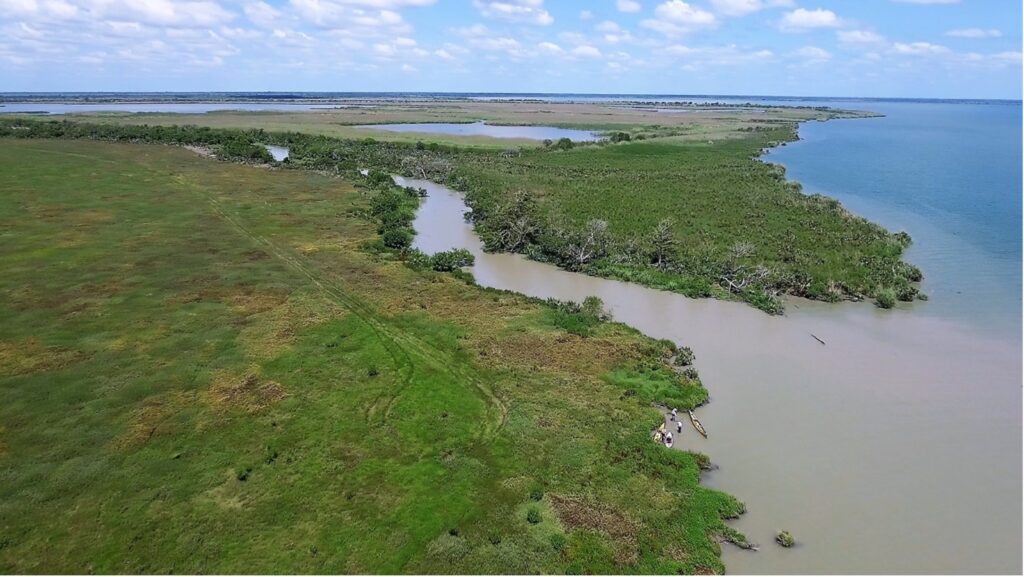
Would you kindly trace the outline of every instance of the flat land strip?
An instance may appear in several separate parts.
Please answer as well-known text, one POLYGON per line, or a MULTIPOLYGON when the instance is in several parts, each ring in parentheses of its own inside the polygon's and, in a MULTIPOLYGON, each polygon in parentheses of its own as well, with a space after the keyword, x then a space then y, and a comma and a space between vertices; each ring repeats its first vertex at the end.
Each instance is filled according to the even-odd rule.
MULTIPOLYGON (((758 161, 762 150, 795 139, 797 122, 871 116, 866 113, 817 108, 616 103, 369 101, 327 111, 275 113, 227 112, 196 115, 82 114, 68 117, 108 131, 102 138, 194 144, 202 135, 192 128, 172 136, 159 127, 185 125, 224 130, 245 130, 240 150, 258 141, 291 147, 290 167, 354 174, 358 168, 373 168, 437 180, 465 193, 478 229, 489 249, 518 252, 577 271, 630 281, 691 296, 741 299, 772 313, 782 312, 785 295, 833 301, 872 298, 885 308, 917 298, 921 271, 901 259, 910 236, 893 233, 848 212, 834 199, 801 193, 799 184, 786 180, 783 168, 758 161), (548 125, 598 130, 610 135, 610 142, 587 145, 431 134, 393 133, 355 126, 380 122, 468 122, 482 119, 494 123, 548 125), (442 164, 451 170, 424 170, 442 164)), ((88 130, 79 130, 75 138, 93 137, 88 130)))
MULTIPOLYGON (((302 112, 278 112, 222 111, 199 114, 120 113, 116 112, 67 114, 64 118, 89 122, 161 125, 194 125, 218 128, 261 129, 269 131, 293 131, 342 138, 372 138, 402 142, 430 141, 447 144, 501 148, 509 146, 538 146, 536 140, 414 133, 399 133, 360 127, 364 125, 395 123, 432 123, 485 121, 492 124, 557 126, 597 130, 625 130, 640 126, 658 126, 692 139, 722 138, 736 135, 736 129, 745 126, 831 118, 837 114, 810 108, 687 106, 677 105, 625 103, 618 104, 594 103, 492 102, 455 101, 446 102, 382 101, 371 100, 346 103, 347 108, 318 109, 302 112)), ((861 113, 845 112, 841 116, 854 117, 861 113)))

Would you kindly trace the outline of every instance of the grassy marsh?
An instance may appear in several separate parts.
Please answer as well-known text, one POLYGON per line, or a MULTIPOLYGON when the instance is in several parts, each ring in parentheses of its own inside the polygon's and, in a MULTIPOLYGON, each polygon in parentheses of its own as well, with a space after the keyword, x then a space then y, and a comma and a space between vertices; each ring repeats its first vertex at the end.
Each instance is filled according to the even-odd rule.
MULTIPOLYGON (((616 323, 593 324, 585 338, 559 329, 552 308, 521 296, 476 288, 449 274, 413 270, 386 253, 361 249, 377 240, 376 223, 367 217, 372 190, 310 171, 278 170, 220 163, 175 147, 83 141, 2 139, 0 143, 0 269, 0 472, 0 570, 7 572, 192 573, 721 572, 717 541, 729 532, 721 520, 743 509, 734 498, 698 486, 699 457, 654 446, 647 433, 661 419, 646 398, 666 385, 663 373, 648 388, 642 374, 659 371, 667 347, 616 323)), ((671 391, 698 399, 704 388, 682 378, 671 391)))

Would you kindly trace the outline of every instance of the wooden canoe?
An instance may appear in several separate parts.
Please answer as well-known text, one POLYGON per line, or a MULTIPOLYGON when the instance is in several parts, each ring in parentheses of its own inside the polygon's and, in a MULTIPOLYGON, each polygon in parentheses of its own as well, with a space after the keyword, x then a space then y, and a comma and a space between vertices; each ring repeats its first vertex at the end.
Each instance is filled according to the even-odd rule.
POLYGON ((688 410, 690 420, 695 430, 705 438, 709 436, 708 435, 704 427, 700 422, 695 416, 692 410, 688 410))

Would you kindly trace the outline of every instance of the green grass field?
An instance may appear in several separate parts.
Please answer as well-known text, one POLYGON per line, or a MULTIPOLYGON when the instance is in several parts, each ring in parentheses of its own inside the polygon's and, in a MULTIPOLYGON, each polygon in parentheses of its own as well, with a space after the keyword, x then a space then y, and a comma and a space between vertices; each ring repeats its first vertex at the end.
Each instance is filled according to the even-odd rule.
POLYGON ((0 139, 0 571, 4 573, 352 573, 722 572, 717 540, 730 534, 721 519, 742 509, 733 498, 698 486, 698 457, 653 445, 647 433, 661 419, 649 403, 655 394, 700 396, 703 390, 666 379, 662 346, 619 324, 601 324, 586 338, 559 330, 556 310, 520 296, 480 289, 447 274, 415 271, 387 256, 360 249, 377 234, 364 215, 369 193, 344 181, 301 170, 274 170, 215 162, 175 147, 77 141, 0 139))

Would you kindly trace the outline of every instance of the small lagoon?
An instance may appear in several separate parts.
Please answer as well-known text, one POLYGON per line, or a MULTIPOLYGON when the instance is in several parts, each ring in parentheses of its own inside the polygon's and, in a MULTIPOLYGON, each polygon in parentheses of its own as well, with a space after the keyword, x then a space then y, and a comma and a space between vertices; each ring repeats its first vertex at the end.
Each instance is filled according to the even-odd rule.
POLYGON ((289 149, 285 147, 276 146, 272 145, 264 145, 267 150, 271 155, 275 161, 281 162, 287 159, 289 155, 289 149))

